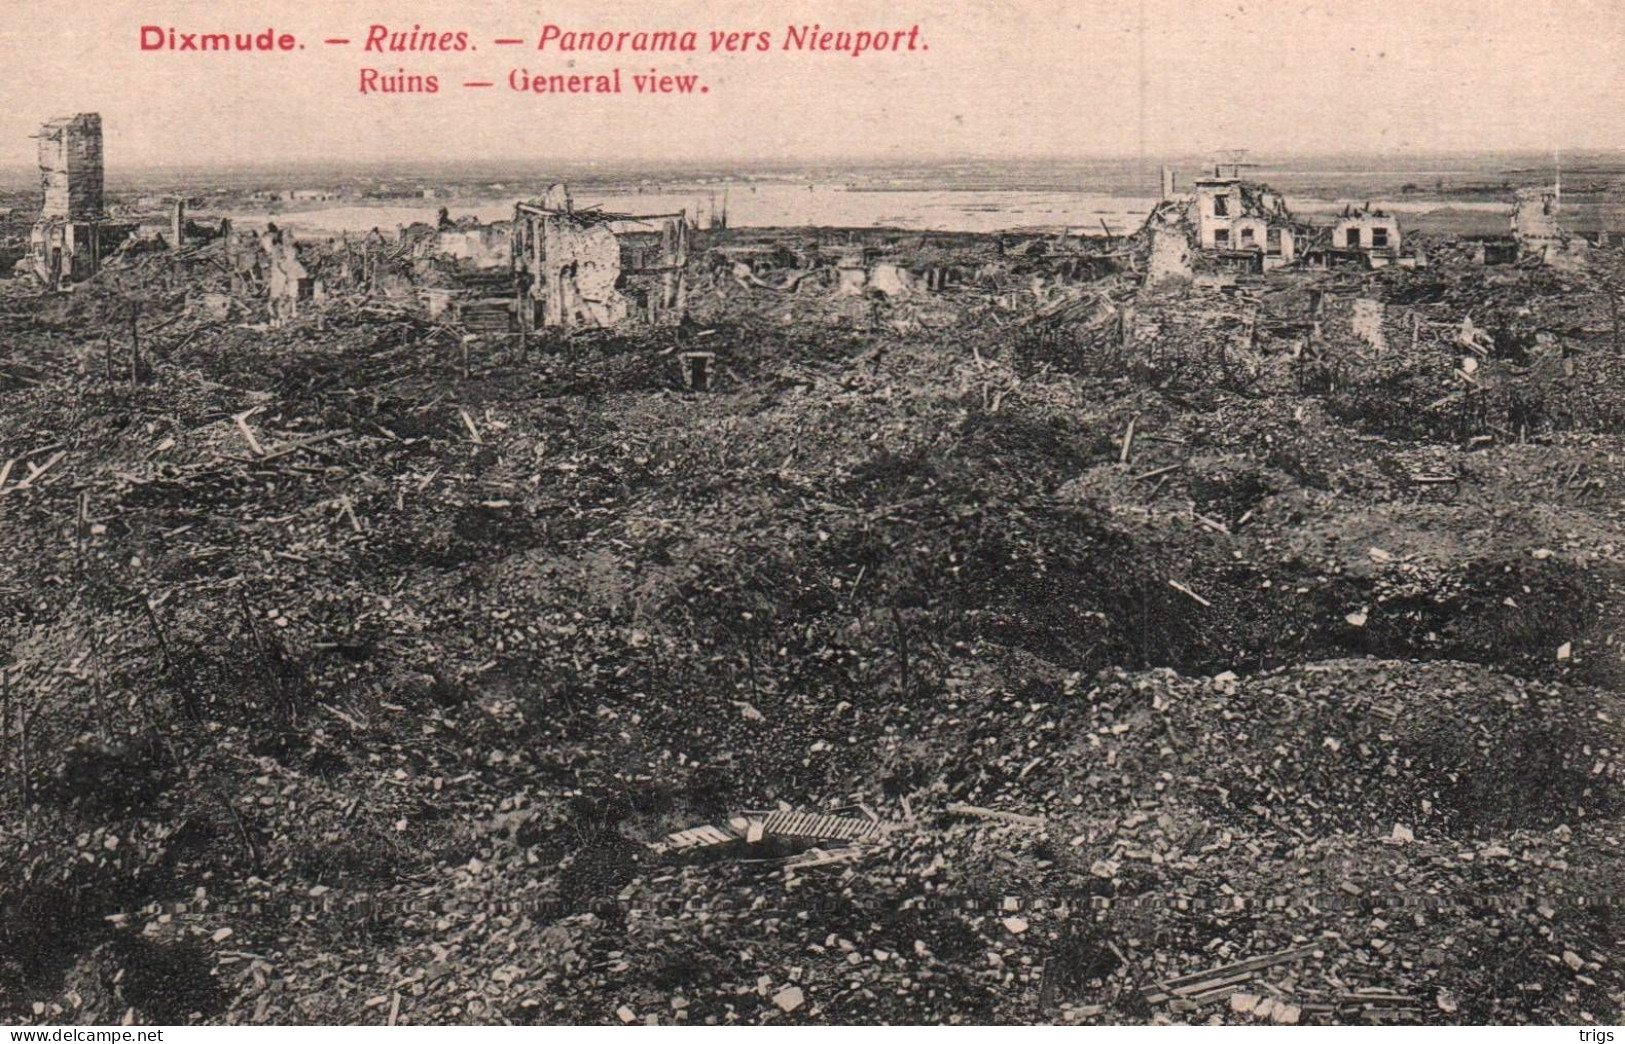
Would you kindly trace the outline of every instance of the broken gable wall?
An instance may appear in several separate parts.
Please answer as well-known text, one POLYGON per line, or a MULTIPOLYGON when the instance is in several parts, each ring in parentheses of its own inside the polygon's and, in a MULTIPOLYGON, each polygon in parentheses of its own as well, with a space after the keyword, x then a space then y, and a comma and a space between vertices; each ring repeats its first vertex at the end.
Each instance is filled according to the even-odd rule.
POLYGON ((1153 286, 1174 280, 1189 280, 1193 277, 1192 254, 1188 232, 1181 228, 1158 225, 1150 230, 1150 246, 1147 264, 1147 284, 1153 286))
POLYGON ((570 327, 585 326, 609 327, 623 321, 627 315, 627 301, 616 287, 621 275, 621 249, 616 237, 607 224, 584 224, 568 214, 547 214, 542 219, 542 270, 545 325, 570 327))

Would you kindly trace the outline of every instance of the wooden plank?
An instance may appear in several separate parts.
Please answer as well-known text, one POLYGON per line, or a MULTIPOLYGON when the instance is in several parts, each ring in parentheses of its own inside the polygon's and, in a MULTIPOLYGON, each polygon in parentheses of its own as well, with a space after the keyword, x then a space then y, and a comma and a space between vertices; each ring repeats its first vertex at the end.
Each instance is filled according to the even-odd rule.
POLYGON ((1255 970, 1242 970, 1174 988, 1171 992, 1180 996, 1189 997, 1216 989, 1235 986, 1253 979, 1257 975, 1255 970))
POLYGON ((1221 984, 1217 981, 1239 973, 1251 973, 1276 965, 1302 959, 1321 949, 1321 945, 1316 944, 1245 960, 1166 980, 1156 984, 1154 990, 1145 996, 1150 1003, 1161 1003, 1185 989, 1208 988, 1221 984))
POLYGON ((66 456, 66 451, 57 451, 42 465, 36 466, 30 462, 26 462, 30 473, 11 488, 10 492, 31 488, 34 482, 42 476, 66 456))
POLYGON ((1253 979, 1257 972, 1250 970, 1244 970, 1203 979, 1196 982, 1174 988, 1155 991, 1144 996, 1148 1003, 1164 1003, 1176 997, 1201 1003, 1207 1003, 1198 999, 1216 991, 1221 992, 1225 995, 1253 979))
POLYGON ((1043 817, 1027 815, 979 807, 961 803, 948 805, 945 811, 951 814, 971 816, 977 818, 1000 821, 1024 826, 1043 827, 1046 822, 1043 817))
POLYGON ((260 406, 234 415, 232 419, 256 457, 264 457, 266 452, 247 423, 248 419, 262 411, 264 407, 260 406))

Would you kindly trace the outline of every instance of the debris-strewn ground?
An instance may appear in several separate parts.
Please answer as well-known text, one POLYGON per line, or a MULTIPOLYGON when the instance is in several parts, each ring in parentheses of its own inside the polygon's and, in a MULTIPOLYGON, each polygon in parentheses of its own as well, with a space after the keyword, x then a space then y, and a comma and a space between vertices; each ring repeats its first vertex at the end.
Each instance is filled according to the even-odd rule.
POLYGON ((187 308, 188 276, 158 257, 64 297, 0 296, 0 631, 6 662, 0 741, 0 1019, 46 1022, 870 1022, 1197 1021, 1618 1022, 1625 987, 1620 940, 1625 546, 1625 376, 1604 284, 1536 269, 1484 270, 1433 244, 1433 268, 1141 293, 1112 275, 1012 305, 994 276, 940 294, 836 300, 817 279, 780 292, 717 276, 697 281, 690 328, 475 346, 395 305, 344 297, 281 329, 187 308), (736 843, 656 854, 649 842, 753 808, 827 811, 865 805, 884 827, 858 847, 736 843), (1310 287, 1385 302, 1390 330, 1381 349, 1343 332, 1330 305, 1308 341, 1310 287), (717 353, 713 390, 684 389, 678 341, 717 353), (142 354, 128 353, 131 301, 142 354))

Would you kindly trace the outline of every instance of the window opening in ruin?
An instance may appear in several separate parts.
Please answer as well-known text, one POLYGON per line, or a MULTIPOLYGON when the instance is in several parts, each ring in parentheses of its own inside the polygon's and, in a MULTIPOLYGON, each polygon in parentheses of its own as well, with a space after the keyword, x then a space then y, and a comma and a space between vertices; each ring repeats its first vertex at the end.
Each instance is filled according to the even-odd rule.
POLYGON ((682 377, 685 388, 695 391, 707 391, 711 388, 715 354, 711 352, 699 351, 682 352, 679 357, 682 367, 682 377))

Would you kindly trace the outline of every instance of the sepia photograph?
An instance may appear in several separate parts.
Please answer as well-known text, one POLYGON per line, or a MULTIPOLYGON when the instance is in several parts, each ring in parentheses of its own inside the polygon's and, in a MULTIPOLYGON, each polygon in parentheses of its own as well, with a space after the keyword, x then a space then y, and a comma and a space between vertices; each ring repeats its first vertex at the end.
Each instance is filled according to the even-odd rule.
POLYGON ((7 1043, 203 1044, 213 1033, 285 1040, 309 1027, 414 1027, 438 1037, 510 1027, 1083 1027, 1112 1036, 1197 1029, 1542 1027, 1543 1039, 1619 1044, 1625 978, 1625 0, 788 0, 488 0, 3 0, 0 127, 0 1027, 7 1043))

